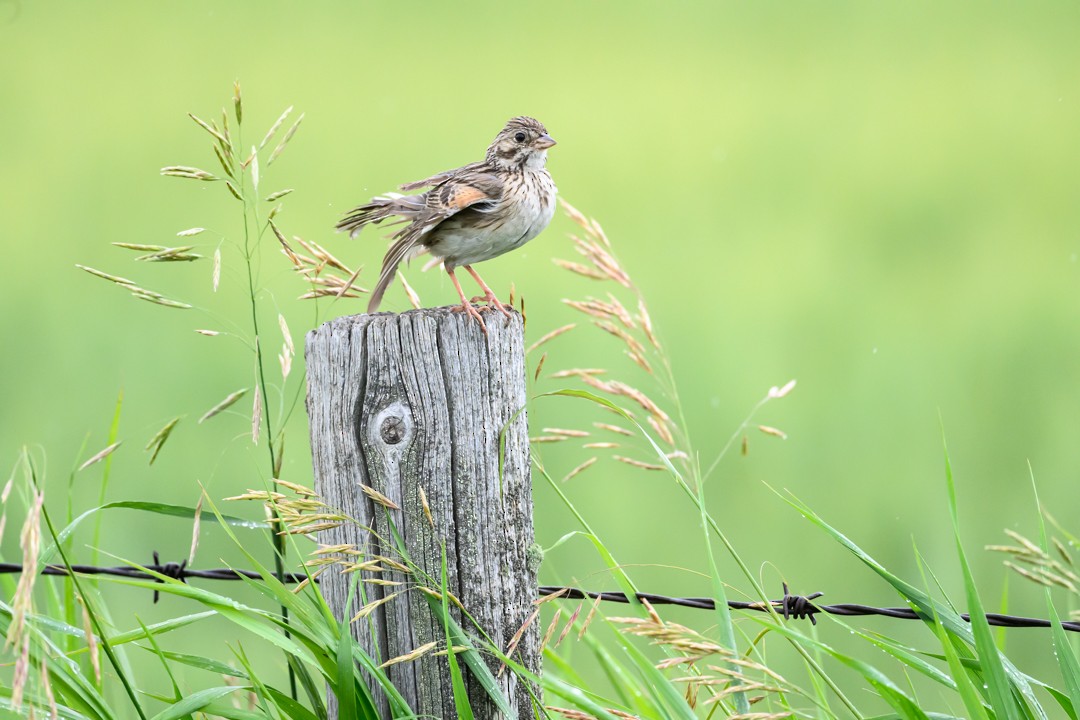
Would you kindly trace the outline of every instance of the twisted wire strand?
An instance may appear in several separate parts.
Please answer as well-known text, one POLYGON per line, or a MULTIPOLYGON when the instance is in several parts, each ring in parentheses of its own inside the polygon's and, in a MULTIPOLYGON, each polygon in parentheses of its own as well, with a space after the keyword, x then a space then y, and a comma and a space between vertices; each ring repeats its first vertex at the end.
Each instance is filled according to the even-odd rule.
MULTIPOLYGON (((829 605, 818 605, 812 602, 823 595, 820 591, 804 596, 790 594, 788 587, 784 582, 782 599, 770 601, 772 607, 786 619, 807 619, 816 626, 816 615, 822 613, 839 616, 879 616, 909 620, 929 619, 912 609, 907 607, 878 607, 849 603, 829 605)), ((260 579, 261 575, 255 571, 227 568, 201 570, 187 567, 186 561, 160 563, 158 553, 153 552, 154 562, 145 566, 146 570, 128 566, 103 567, 86 565, 71 565, 74 572, 87 575, 104 575, 161 581, 150 573, 156 573, 184 583, 191 578, 218 580, 260 579)), ((544 585, 538 588, 538 598, 559 595, 559 599, 599 599, 603 602, 630 603, 628 597, 622 591, 592 591, 574 587, 544 585)), ((707 597, 676 597, 644 592, 635 594, 638 601, 644 600, 654 605, 669 605, 701 609, 715 609, 715 599, 707 597)), ((1048 628, 1052 626, 1051 620, 993 613, 986 613, 988 625, 1012 628, 1048 628)), ((728 600, 727 604, 730 609, 763 612, 769 611, 765 603, 728 600)), ((62 576, 69 574, 64 565, 45 565, 42 571, 43 575, 62 576)), ((22 564, 0 563, 0 574, 22 573, 22 564)), ((286 573, 281 580, 287 583, 298 583, 308 579, 307 575, 300 573, 286 573)), ((1067 631, 1080 633, 1080 621, 1062 621, 1061 625, 1067 631)), ((970 623, 970 614, 964 613, 959 616, 970 623)), ((158 602, 158 594, 155 590, 153 602, 158 602)))

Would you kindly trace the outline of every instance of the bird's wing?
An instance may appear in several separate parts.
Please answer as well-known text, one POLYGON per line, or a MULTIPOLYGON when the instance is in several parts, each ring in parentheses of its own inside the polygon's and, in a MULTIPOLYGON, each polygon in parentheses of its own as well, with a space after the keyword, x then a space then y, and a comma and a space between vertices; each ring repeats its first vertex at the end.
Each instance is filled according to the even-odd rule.
POLYGON ((414 197, 425 199, 423 209, 417 212, 415 219, 395 234, 393 243, 384 258, 380 277, 370 297, 368 312, 375 312, 385 291, 394 278, 398 265, 422 247, 428 234, 448 218, 467 208, 489 211, 498 205, 502 195, 502 182, 497 176, 482 172, 455 174, 424 194, 414 197))
POLYGON ((498 205, 502 198, 503 182, 496 175, 479 171, 458 173, 432 188, 424 196, 426 200, 424 210, 415 224, 421 235, 425 234, 446 219, 467 208, 471 208, 488 213, 498 205))
POLYGON ((457 176, 432 189, 428 197, 427 207, 431 208, 435 207, 447 211, 447 216, 469 207, 475 207, 481 204, 496 204, 502 199, 503 183, 496 175, 478 172, 457 176))
POLYGON ((472 164, 439 173, 422 180, 406 183, 400 186, 401 190, 406 192, 439 185, 456 176, 478 172, 482 163, 472 163, 472 164))
POLYGON ((339 231, 346 230, 354 238, 366 224, 378 224, 394 216, 401 219, 389 224, 410 223, 407 227, 398 232, 394 238, 412 234, 415 239, 425 234, 441 221, 467 207, 475 206, 482 211, 487 211, 495 206, 502 193, 502 183, 496 176, 485 172, 480 163, 470 165, 436 175, 421 181, 404 185, 401 189, 410 190, 433 186, 424 193, 409 196, 392 193, 376 197, 367 203, 349 211, 336 226, 339 231))

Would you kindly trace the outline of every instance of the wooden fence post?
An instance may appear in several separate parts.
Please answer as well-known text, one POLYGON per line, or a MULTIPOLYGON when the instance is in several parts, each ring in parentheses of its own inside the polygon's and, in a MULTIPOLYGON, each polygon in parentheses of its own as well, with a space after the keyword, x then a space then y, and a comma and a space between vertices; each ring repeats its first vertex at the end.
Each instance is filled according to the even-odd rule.
MULTIPOLYGON (((503 649, 529 615, 537 588, 527 430, 523 322, 517 313, 509 320, 497 313, 486 313, 487 337, 476 322, 446 307, 388 314, 341 317, 309 333, 306 348, 309 415, 315 487, 324 502, 374 530, 382 538, 390 537, 384 510, 361 492, 361 484, 371 487, 400 506, 389 513, 413 561, 438 582, 442 542, 446 545, 449 587, 496 645, 503 649), (425 514, 422 497, 426 497, 432 520, 425 514)), ((377 608, 368 620, 352 623, 353 634, 369 654, 383 662, 433 641, 445 646, 445 631, 419 591, 409 590, 377 608)), ((456 717, 447 657, 429 655, 388 667, 390 679, 419 716, 450 718, 456 717)), ((320 533, 321 544, 349 543, 366 552, 394 557, 395 551, 352 524, 320 533)), ((344 616, 352 575, 342 575, 335 566, 320 577, 322 592, 338 618, 344 616)), ((498 680, 519 719, 533 718, 528 688, 507 670, 498 680)), ((470 698, 477 718, 504 717, 463 665, 470 698)), ((540 668, 539 636, 535 623, 520 641, 516 657, 536 673, 540 668)), ((412 585, 416 579, 399 572, 362 575, 406 583, 392 588, 365 583, 368 602, 412 585)), ((388 704, 383 697, 381 712, 389 718, 388 704)), ((353 596, 352 613, 364 603, 353 596)), ((497 673, 499 664, 488 658, 488 666, 497 673)))

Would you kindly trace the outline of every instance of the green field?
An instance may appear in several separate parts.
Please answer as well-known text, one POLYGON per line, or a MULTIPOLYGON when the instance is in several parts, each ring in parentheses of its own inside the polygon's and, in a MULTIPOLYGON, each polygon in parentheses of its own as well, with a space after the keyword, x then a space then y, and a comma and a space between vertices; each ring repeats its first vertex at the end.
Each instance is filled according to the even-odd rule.
MULTIPOLYGON (((1031 477, 1046 508, 1072 532, 1080 532, 1080 17, 1078 4, 613 2, 385 4, 50 2, 0 2, 0 462, 10 467, 23 444, 45 462, 48 503, 61 517, 68 499, 79 512, 98 503, 100 467, 79 474, 68 494, 68 471, 106 445, 117 396, 125 397, 107 497, 195 505, 201 483, 215 499, 263 486, 266 453, 249 440, 251 402, 200 426, 197 418, 232 390, 253 385, 251 354, 237 339, 194 334, 247 320, 246 274, 234 252, 213 294, 210 255, 243 239, 237 206, 220 185, 158 176, 163 165, 217 168, 205 135, 185 114, 218 118, 238 79, 244 92, 243 142, 254 145, 287 105, 305 118, 283 155, 263 172, 262 191, 294 188, 277 220, 285 234, 319 242, 373 284, 385 245, 378 231, 351 240, 332 231, 344 210, 396 185, 475 160, 510 115, 533 114, 558 142, 548 163, 563 198, 600 222, 645 298, 672 363, 693 445, 707 466, 768 388, 797 378, 796 390, 754 418, 747 455, 732 451, 709 482, 710 510, 768 590, 825 591, 824 601, 898 605, 896 594, 773 493, 788 490, 900 575, 921 586, 913 545, 961 606, 963 593, 945 497, 943 434, 957 480, 963 536, 985 603, 996 610, 1008 581, 1008 611, 1045 617, 1042 590, 1011 577, 985 545, 1004 542, 1004 527, 1036 537, 1038 515, 1031 477), (126 277, 197 307, 174 311, 146 303, 75 268, 76 262, 126 277), (208 258, 191 263, 137 263, 113 242, 196 246, 208 258), (176 415, 185 417, 153 466, 141 446, 176 415), (196 226, 209 230, 187 242, 175 233, 196 226), (758 423, 782 429, 786 441, 758 432, 758 423)), ((638 470, 606 458, 562 487, 644 591, 709 595, 697 510, 664 474, 638 470)), ((600 366, 659 398, 662 392, 622 354, 622 346, 560 301, 607 291, 554 266, 552 257, 573 259, 573 222, 560 214, 545 233, 521 250, 478 268, 502 295, 513 285, 527 301, 529 342, 570 321, 580 327, 550 343, 545 370, 600 366)), ((316 305, 294 299, 305 291, 269 234, 258 260, 269 348, 280 346, 275 314, 284 314, 296 340, 323 319, 363 311, 364 299, 316 305)), ((101 550, 145 563, 154 549, 177 561, 188 554, 190 524, 117 510, 104 518, 101 550)), ((616 588, 590 544, 574 539, 548 554, 540 581, 616 588)), ((532 433, 604 420, 570 399, 548 397, 529 408, 532 433)), ((1057 672, 1043 630, 1012 630, 1006 647, 1023 670, 1039 677, 1057 672)), ((545 547, 578 526, 548 486, 536 482, 536 533, 545 547)), ((302 402, 294 406, 282 477, 308 485, 311 475, 302 402)), ((427 305, 453 304, 457 298, 446 276, 415 263, 405 272, 427 305)), ((150 619, 186 612, 179 598, 155 606, 135 590, 119 592, 115 611, 150 619)), ((535 448, 556 478, 591 456, 577 441, 535 448)), ((205 527, 198 566, 242 561, 226 541, 205 527)), ((878 620, 860 626, 933 645, 925 629, 878 620)), ((4 530, 2 560, 16 561, 20 510, 4 530)), ((221 638, 202 630, 174 641, 185 652, 221 638)), ((716 617, 684 610, 669 616, 704 630, 716 617)), ((730 562, 720 558, 735 598, 749 591, 730 562)), ((400 311, 410 306, 396 284, 381 309, 400 311)), ((267 405, 275 420, 292 406, 290 394, 267 405)), ((819 637, 843 646, 842 632, 826 624, 819 637)), ((536 392, 581 385, 542 379, 536 392)), ((89 531, 74 546, 88 556, 89 531)), ((250 544, 270 556, 261 533, 250 544)), ((624 454, 648 460, 640 444, 624 454)))

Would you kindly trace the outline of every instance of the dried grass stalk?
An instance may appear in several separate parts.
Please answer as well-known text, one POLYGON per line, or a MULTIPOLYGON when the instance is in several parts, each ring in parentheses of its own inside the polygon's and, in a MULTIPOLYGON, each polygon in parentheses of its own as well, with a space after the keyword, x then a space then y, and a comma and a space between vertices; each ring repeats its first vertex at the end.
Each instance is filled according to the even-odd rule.
POLYGON ((546 648, 559 624, 562 614, 562 609, 558 607, 540 643, 540 650, 542 654, 545 648, 546 648))
POLYGON ((632 437, 634 433, 631 431, 623 427, 611 424, 598 422, 594 422, 592 426, 625 436, 632 437))
POLYGON ((285 148, 295 133, 305 116, 303 112, 290 127, 283 138, 273 151, 270 156, 267 162, 268 167, 273 163, 285 148))
POLYGON ((759 425, 758 428, 762 433, 783 439, 787 439, 786 433, 774 427, 763 425, 759 425))
POLYGON ((540 374, 548 356, 547 352, 543 353, 538 362, 536 368, 534 372, 534 382, 538 381, 540 374))
MULTIPOLYGON (((413 288, 408 282, 404 274, 398 269, 397 274, 398 279, 402 286, 413 309, 420 309, 422 305, 420 298, 413 288)), ((359 268, 356 273, 359 274, 359 268)))
POLYGON ((217 181, 221 179, 206 171, 197 168, 186 166, 168 166, 163 168, 159 171, 161 175, 206 181, 217 181))
POLYGON ((647 417, 647 421, 662 440, 669 445, 674 445, 675 441, 672 432, 668 423, 660 420, 651 415, 647 417))
POLYGON ((272 139, 292 111, 294 106, 289 105, 273 124, 258 146, 260 150, 272 139))
POLYGON ((225 146, 231 148, 231 144, 228 138, 221 132, 205 121, 191 113, 188 113, 189 117, 201 127, 209 133, 225 146))
POLYGON ((543 436, 536 436, 529 439, 531 443, 537 444, 544 443, 551 443, 562 442, 568 440, 568 437, 559 435, 545 435, 543 436))
POLYGON ((220 402, 204 414, 198 421, 199 424, 219 414, 230 407, 242 397, 249 390, 245 388, 231 393, 220 402))
POLYGON ((374 601, 370 602, 365 605, 351 618, 350 622, 355 622, 366 617, 378 607, 392 600, 402 594, 403 591, 397 591, 374 601))
POLYGON ((583 623, 578 635, 579 640, 584 636, 598 609, 602 598, 598 595, 594 599, 594 601, 583 623))
POLYGON ((157 432, 148 442, 144 449, 146 451, 153 451, 148 464, 153 464, 161 449, 172 433, 172 432, 181 419, 181 417, 176 417, 170 421, 157 432))
POLYGON ((570 377, 582 377, 598 375, 607 373, 607 369, 595 368, 571 368, 553 373, 550 377, 554 379, 558 379, 570 377))
POLYGON ((188 562, 189 565, 193 564, 199 543, 201 524, 201 515, 203 502, 205 498, 205 492, 201 492, 194 511, 191 543, 189 551, 188 562))
POLYGON ((253 404, 251 426, 251 435, 253 444, 258 444, 259 440, 262 417, 263 407, 261 399, 261 393, 257 385, 254 389, 253 404))
POLYGON ((388 660, 378 667, 383 668, 400 663, 413 661, 433 650, 438 645, 437 641, 432 641, 421 646, 407 653, 388 660))
POLYGON ((572 469, 562 480, 562 482, 566 482, 584 471, 593 465, 598 461, 598 457, 594 456, 572 469))
POLYGON ((558 328, 546 334, 534 343, 525 351, 527 355, 551 340, 563 334, 572 330, 576 327, 576 323, 571 323, 558 328))
POLYGON ((591 433, 585 431, 573 429, 555 428, 549 428, 545 427, 542 432, 546 433, 574 438, 579 438, 588 437, 591 433))
POLYGON ((559 267, 576 274, 595 280, 605 281, 610 279, 608 275, 597 270, 581 264, 556 258, 552 261, 559 267))
POLYGON ((639 468, 652 471, 663 471, 667 469, 666 466, 648 463, 619 455, 614 455, 612 459, 639 468))
POLYGON ((435 525, 426 494, 423 488, 418 486, 418 492, 423 512, 432 530, 435 530, 435 525))
POLYGON ((77 471, 81 471, 101 461, 109 456, 119 448, 123 441, 119 441, 109 445, 97 453, 87 460, 79 467, 77 471))
POLYGON ((376 490, 366 485, 361 484, 360 487, 363 492, 376 503, 392 510, 400 510, 399 506, 389 498, 376 490))

